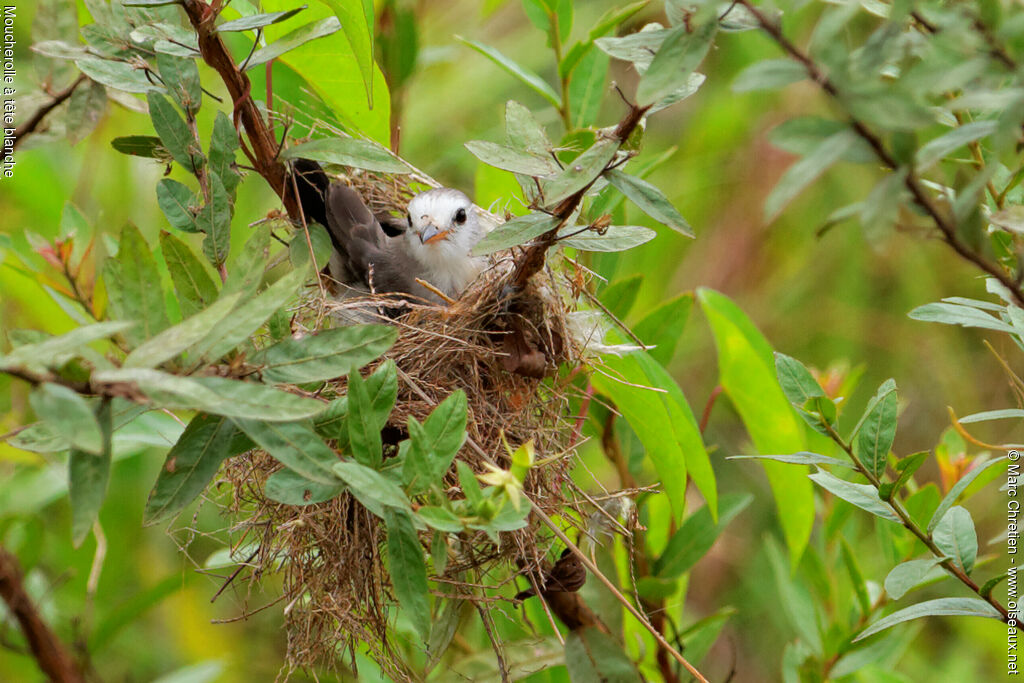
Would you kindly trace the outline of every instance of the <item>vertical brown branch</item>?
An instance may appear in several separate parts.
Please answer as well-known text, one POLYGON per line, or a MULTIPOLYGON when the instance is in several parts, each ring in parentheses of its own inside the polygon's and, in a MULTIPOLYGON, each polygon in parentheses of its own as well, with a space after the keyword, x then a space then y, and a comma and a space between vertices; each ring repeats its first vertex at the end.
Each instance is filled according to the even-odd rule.
POLYGON ((40 668, 50 680, 62 683, 84 683, 84 678, 74 659, 43 619, 24 589, 21 569, 16 557, 0 546, 0 596, 18 623, 40 668))

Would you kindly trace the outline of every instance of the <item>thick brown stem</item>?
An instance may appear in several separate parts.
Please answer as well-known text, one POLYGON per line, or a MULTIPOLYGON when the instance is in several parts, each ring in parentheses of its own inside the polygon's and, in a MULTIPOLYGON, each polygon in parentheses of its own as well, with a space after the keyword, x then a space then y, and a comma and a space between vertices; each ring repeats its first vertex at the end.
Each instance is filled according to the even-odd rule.
POLYGON ((249 144, 246 150, 255 169, 268 183, 283 202, 287 212, 293 220, 299 220, 298 202, 287 181, 287 173, 285 165, 277 159, 278 145, 272 132, 262 117, 251 95, 251 83, 247 75, 239 69, 223 41, 216 31, 214 23, 217 15, 214 8, 201 0, 184 0, 184 8, 197 35, 200 52, 203 58, 220 76, 232 98, 234 110, 233 120, 244 129, 249 144))
POLYGON ((40 668, 49 679, 61 683, 84 683, 84 678, 75 660, 43 619, 24 589, 21 569, 16 557, 0 546, 0 595, 11 613, 17 621, 40 668))
MULTIPOLYGON (((557 233, 564 223, 573 213, 594 181, 562 201, 551 214, 560 221, 556 227, 539 238, 521 254, 517 261, 511 280, 514 287, 522 289, 532 276, 543 268, 547 250, 554 244, 557 233)), ((612 135, 621 144, 625 142, 642 120, 650 107, 633 105, 630 110, 617 126, 612 135)))

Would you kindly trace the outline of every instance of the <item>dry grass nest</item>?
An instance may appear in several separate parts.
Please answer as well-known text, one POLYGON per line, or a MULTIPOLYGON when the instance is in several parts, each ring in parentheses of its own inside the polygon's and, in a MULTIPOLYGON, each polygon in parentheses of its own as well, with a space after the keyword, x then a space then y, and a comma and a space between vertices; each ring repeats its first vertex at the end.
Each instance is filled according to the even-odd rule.
MULTIPOLYGON (((557 368, 580 358, 565 321, 573 302, 548 268, 535 276, 529 287, 511 300, 501 297, 514 254, 500 256, 459 300, 447 306, 402 302, 410 310, 388 322, 399 327, 399 339, 386 354, 398 367, 398 398, 384 433, 385 457, 405 437, 408 416, 424 420, 437 404, 459 388, 467 394, 469 438, 457 457, 481 473, 487 460, 507 469, 510 460, 502 436, 513 446, 533 440, 539 461, 528 476, 523 490, 543 511, 565 519, 568 508, 575 507, 568 492, 573 417, 568 410, 569 383, 552 377, 557 368), (539 363, 547 372, 536 372, 539 363)), ((235 545, 259 544, 240 578, 249 580, 250 591, 265 577, 280 574, 290 668, 351 662, 360 643, 367 644, 384 670, 397 679, 408 679, 391 651, 402 646, 387 637, 392 593, 383 556, 384 524, 346 492, 327 502, 304 506, 282 505, 264 496, 264 481, 282 466, 265 452, 257 450, 227 461, 221 478, 231 484, 232 495, 226 506, 235 545)), ((497 543, 481 530, 448 536, 448 562, 443 572, 433 577, 436 594, 475 600, 482 609, 498 599, 494 591, 483 592, 478 584, 514 581, 517 567, 536 573, 553 542, 532 513, 525 528, 501 533, 497 543)), ((376 213, 404 207, 412 193, 405 180, 367 174, 341 179, 357 187, 376 213)), ((360 304, 326 299, 314 286, 296 311, 296 325, 312 331, 334 312, 360 304)), ((463 498, 453 467, 446 476, 447 494, 453 499, 463 498)), ((347 393, 343 377, 329 384, 320 394, 326 398, 347 393)), ((420 532, 425 551, 431 549, 432 533, 420 532)))

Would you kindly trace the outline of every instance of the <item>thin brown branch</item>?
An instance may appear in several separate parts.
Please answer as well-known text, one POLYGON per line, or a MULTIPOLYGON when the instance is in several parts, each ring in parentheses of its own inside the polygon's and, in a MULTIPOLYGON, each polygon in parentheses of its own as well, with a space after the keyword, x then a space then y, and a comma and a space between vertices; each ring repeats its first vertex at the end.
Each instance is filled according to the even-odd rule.
POLYGON ((33 113, 27 120, 15 129, 13 144, 0 150, 0 162, 4 161, 9 155, 22 141, 26 137, 34 132, 47 115, 71 97, 79 85, 88 80, 86 74, 79 74, 78 78, 65 88, 52 95, 52 99, 33 113))
MULTIPOLYGON (((593 181, 558 204, 551 214, 558 220, 557 226, 540 237, 522 252, 517 260, 511 280, 512 285, 519 289, 523 288, 532 276, 543 268, 547 250, 554 244, 558 231, 574 212, 586 193, 597 179, 593 181)), ((612 133, 613 138, 619 141, 620 146, 626 141, 651 107, 632 105, 630 109, 612 133)))
POLYGON ((40 668, 49 679, 61 683, 84 683, 84 678, 76 662, 64 645, 44 620, 24 589, 22 572, 16 557, 0 546, 0 596, 18 623, 40 668))
MULTIPOLYGON (((960 256, 997 280, 1010 291, 1019 304, 1024 305, 1024 294, 1019 283, 997 264, 991 262, 965 244, 959 237, 955 220, 942 209, 917 175, 909 168, 903 183, 915 202, 930 217, 941 234, 943 241, 960 256)), ((770 20, 749 0, 738 0, 755 18, 763 31, 771 37, 789 56, 803 66, 811 80, 818 84, 831 97, 841 101, 841 96, 835 85, 810 57, 793 44, 782 32, 780 26, 770 20)), ((880 162, 891 170, 896 170, 900 165, 885 147, 881 139, 862 122, 850 115, 849 122, 854 131, 869 145, 880 162)))

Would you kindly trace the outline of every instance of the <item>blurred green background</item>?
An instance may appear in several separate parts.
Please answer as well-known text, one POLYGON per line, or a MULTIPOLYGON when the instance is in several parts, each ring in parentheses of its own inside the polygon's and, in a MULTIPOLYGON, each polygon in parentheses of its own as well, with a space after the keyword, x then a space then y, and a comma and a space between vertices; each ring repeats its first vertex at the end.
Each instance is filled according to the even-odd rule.
MULTIPOLYGON (((660 301, 702 285, 733 297, 777 349, 824 370, 834 364, 864 368, 864 377, 851 401, 855 412, 886 377, 896 377, 905 406, 894 450, 902 454, 932 448, 949 424, 947 405, 961 415, 1013 405, 1003 370, 981 341, 987 338, 1001 355, 1015 358, 1007 336, 912 321, 907 311, 945 296, 986 297, 979 275, 939 242, 914 234, 868 235, 853 221, 817 234, 832 210, 863 198, 878 177, 864 166, 837 166, 770 224, 763 222, 762 201, 794 157, 769 145, 766 133, 793 114, 828 110, 809 83, 774 93, 733 94, 729 83, 747 64, 777 51, 757 33, 723 34, 701 69, 708 81, 695 96, 649 120, 643 159, 677 146, 678 151, 648 179, 667 193, 698 234, 691 242, 627 207, 628 222, 659 230, 659 238, 620 257, 601 261, 601 275, 611 281, 638 273, 645 275, 630 319, 639 319, 660 301)), ((19 556, 46 615, 72 645, 79 633, 104 629, 92 663, 104 681, 145 681, 189 665, 209 666, 220 682, 273 680, 281 668, 285 646, 278 606, 237 624, 211 624, 274 600, 271 584, 248 596, 243 585, 228 590, 211 606, 210 599, 229 569, 199 573, 179 545, 200 565, 221 546, 215 533, 227 523, 210 504, 174 525, 174 533, 140 526, 145 498, 179 425, 158 415, 147 430, 123 437, 101 520, 107 548, 94 594, 87 598, 96 547, 92 537, 79 550, 71 550, 68 507, 58 465, 0 442, 0 541, 19 556)), ((555 136, 559 115, 539 97, 455 38, 455 34, 495 46, 554 82, 553 59, 518 2, 415 2, 420 49, 415 71, 401 96, 400 153, 441 182, 471 191, 482 170, 462 144, 473 139, 503 140, 504 102, 513 98, 529 106, 555 136)), ((782 646, 794 637, 780 611, 764 555, 766 537, 780 537, 762 469, 723 457, 752 451, 743 426, 725 399, 718 401, 706 432, 721 490, 755 492, 755 500, 692 573, 688 602, 668 606, 686 624, 729 604, 740 610, 703 664, 711 680, 764 681, 777 679, 782 646)), ((164 167, 112 152, 110 139, 124 134, 152 134, 147 116, 112 106, 94 134, 72 148, 55 130, 18 148, 15 177, 0 181, 0 232, 24 246, 26 230, 53 239, 65 201, 74 202, 95 225, 110 233, 132 220, 152 242, 165 226, 153 189, 164 167)), ((920 630, 898 667, 911 680, 993 681, 1005 656, 1004 627, 993 620, 930 620, 901 628, 920 630)), ((7 263, 0 265, 0 327, 66 331, 73 323, 33 279, 7 263)), ((717 381, 714 345, 705 322, 694 309, 671 368, 699 417, 717 381)), ((32 3, 20 3, 16 25, 21 113, 33 109, 32 3)), ((279 202, 257 177, 242 184, 233 229, 238 240, 279 202)), ((0 375, 0 434, 22 424, 29 413, 27 387, 0 375)), ((972 506, 982 546, 1001 531, 1000 506, 978 496, 972 506)), ((29 681, 39 677, 31 659, 0 647, 0 680, 29 681)), ((615 2, 590 0, 576 4, 576 36, 615 2)), ((580 453, 589 468, 613 486, 618 483, 596 447, 588 444, 580 453)), ((1013 440, 1012 424, 996 423, 976 430, 990 444, 1013 440)), ((612 126, 626 109, 610 89, 598 121, 612 126)), ((798 37, 818 11, 810 7, 787 19, 787 30, 798 37)), ((609 77, 630 93, 637 77, 615 61, 609 77)), ((861 556, 866 577, 880 583, 889 567, 881 556, 875 564, 861 556)), ((663 19, 658 2, 634 17, 635 27, 663 19)), ((216 107, 206 105, 199 127, 208 126, 216 107)), ((208 70, 202 71, 207 87, 221 92, 208 70)), ((489 204, 491 189, 477 198, 489 204)))

